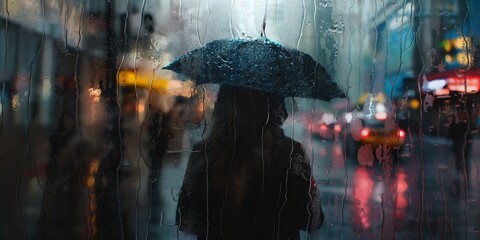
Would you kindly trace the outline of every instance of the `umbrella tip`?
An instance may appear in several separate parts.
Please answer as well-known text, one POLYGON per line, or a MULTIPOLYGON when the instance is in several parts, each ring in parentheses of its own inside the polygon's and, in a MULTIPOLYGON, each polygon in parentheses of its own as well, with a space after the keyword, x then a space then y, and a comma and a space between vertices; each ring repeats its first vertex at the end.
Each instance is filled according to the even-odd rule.
POLYGON ((170 70, 175 71, 175 63, 177 62, 172 62, 166 65, 161 68, 163 70, 170 70))

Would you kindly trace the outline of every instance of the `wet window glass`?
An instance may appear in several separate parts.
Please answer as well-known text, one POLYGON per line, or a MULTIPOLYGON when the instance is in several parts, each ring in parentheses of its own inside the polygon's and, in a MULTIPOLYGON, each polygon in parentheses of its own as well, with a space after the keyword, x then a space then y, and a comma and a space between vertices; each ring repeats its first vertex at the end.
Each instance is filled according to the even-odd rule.
POLYGON ((417 1, 405 0, 341 1, 321 0, 161 0, 0 0, 0 239, 435 239, 480 239, 479 139, 480 41, 480 2, 465 0, 417 1))

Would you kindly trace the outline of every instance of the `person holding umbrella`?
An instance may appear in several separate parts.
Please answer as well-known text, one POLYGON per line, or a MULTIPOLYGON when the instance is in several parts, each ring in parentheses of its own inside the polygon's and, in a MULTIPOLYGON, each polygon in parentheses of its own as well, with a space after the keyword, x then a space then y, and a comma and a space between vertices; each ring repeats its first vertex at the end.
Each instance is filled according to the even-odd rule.
POLYGON ((332 81, 326 71, 308 55, 282 46, 267 39, 255 39, 217 40, 186 54, 165 67, 195 80, 197 84, 208 83, 219 83, 220 87, 212 117, 212 125, 210 135, 195 145, 188 163, 178 200, 176 221, 180 231, 197 236, 198 239, 300 239, 299 230, 306 230, 310 233, 320 228, 323 222, 323 214, 320 204, 319 192, 312 177, 310 163, 301 144, 286 136, 281 127, 288 116, 283 99, 289 96, 315 98, 325 100, 345 96, 339 87, 332 81))

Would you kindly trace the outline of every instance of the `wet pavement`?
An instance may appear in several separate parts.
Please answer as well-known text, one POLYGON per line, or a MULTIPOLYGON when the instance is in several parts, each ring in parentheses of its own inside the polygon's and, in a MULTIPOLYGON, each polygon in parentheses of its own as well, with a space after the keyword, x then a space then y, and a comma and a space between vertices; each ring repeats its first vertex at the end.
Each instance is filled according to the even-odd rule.
MULTIPOLYGON (((400 161, 395 162, 386 170, 376 161, 374 167, 360 167, 353 158, 345 157, 343 141, 329 141, 315 140, 304 143, 308 152, 314 156, 312 163, 314 176, 322 195, 322 206, 326 217, 322 228, 317 232, 308 236, 308 239, 478 239, 480 235, 480 213, 477 169, 480 150, 480 143, 478 139, 474 141, 470 159, 475 167, 470 170, 469 190, 467 202, 464 195, 458 193, 456 182, 460 177, 455 170, 453 154, 450 150, 452 144, 448 139, 434 136, 425 136, 421 139, 412 134, 409 148, 400 153, 400 161), (387 171, 391 177, 386 178, 387 171)), ((165 169, 162 192, 164 190, 165 201, 162 224, 159 228, 159 234, 166 239, 179 237, 174 221, 175 195, 179 188, 182 177, 181 169, 186 160, 185 158, 177 168, 165 169)))
MULTIPOLYGON (((307 154, 311 157, 314 177, 320 190, 325 220, 321 230, 308 236, 310 239, 480 239, 480 221, 478 164, 480 153, 480 139, 474 139, 470 160, 471 164, 468 197, 458 192, 459 176, 456 171, 450 141, 442 137, 410 135, 409 147, 400 154, 400 160, 385 169, 376 161, 374 167, 360 167, 355 160, 345 155, 345 148, 342 139, 328 141, 312 138, 308 133, 296 131, 294 138, 304 144, 307 154)), ((72 136, 58 158, 58 166, 74 164, 72 169, 81 169, 81 175, 70 172, 58 173, 55 181, 49 182, 46 171, 50 151, 45 131, 35 128, 31 130, 32 145, 28 144, 29 135, 14 135, 24 130, 11 127, 2 133, 14 136, 8 139, 2 138, 2 145, 19 151, 2 150, 2 225, 6 226, 2 231, 2 235, 35 240, 39 236, 48 236, 52 239, 90 239, 95 233, 95 199, 91 177, 101 154, 101 145, 83 140, 82 145, 79 136, 72 136), (83 161, 83 166, 73 163, 83 161), (31 155, 28 149, 36 153, 31 155)), ((123 215, 129 237, 141 239, 187 239, 192 238, 178 232, 175 223, 175 206, 192 144, 201 140, 201 130, 195 129, 185 131, 178 129, 164 160, 159 180, 150 180, 148 168, 144 158, 145 153, 144 142, 139 141, 141 125, 132 124, 125 142, 124 162, 120 170, 119 187, 119 207, 129 214, 123 215), (160 196, 159 202, 151 202, 154 193, 160 196)))

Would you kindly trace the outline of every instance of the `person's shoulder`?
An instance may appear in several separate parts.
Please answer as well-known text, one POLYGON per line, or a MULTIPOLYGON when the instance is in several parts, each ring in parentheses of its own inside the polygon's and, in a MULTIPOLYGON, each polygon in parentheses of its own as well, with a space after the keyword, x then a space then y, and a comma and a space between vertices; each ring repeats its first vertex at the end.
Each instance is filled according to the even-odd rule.
POLYGON ((299 142, 289 137, 285 137, 284 142, 283 144, 288 143, 288 148, 285 149, 290 152, 289 153, 289 157, 291 158, 291 167, 292 173, 301 177, 305 179, 308 179, 308 175, 310 170, 310 163, 305 153, 305 149, 303 145, 299 142))
POLYGON ((305 150, 303 145, 299 142, 289 137, 283 137, 276 139, 277 148, 278 147, 279 147, 287 150, 291 152, 296 153, 303 155, 305 154, 305 150))

